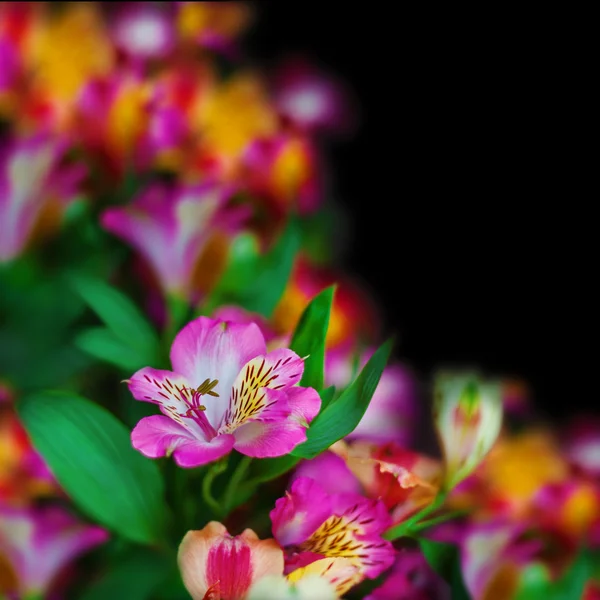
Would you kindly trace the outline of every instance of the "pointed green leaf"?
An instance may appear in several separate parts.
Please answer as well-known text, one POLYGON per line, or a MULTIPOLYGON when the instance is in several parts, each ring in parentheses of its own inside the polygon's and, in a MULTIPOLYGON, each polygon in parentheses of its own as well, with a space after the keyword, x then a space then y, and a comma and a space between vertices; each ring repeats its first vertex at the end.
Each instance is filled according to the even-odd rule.
POLYGON ((295 218, 290 218, 286 228, 273 246, 259 261, 258 268, 254 278, 250 285, 241 291, 241 303, 247 310, 259 313, 266 317, 270 317, 285 289, 290 276, 296 255, 300 248, 301 237, 298 224, 295 218))
POLYGON ((233 242, 225 272, 201 310, 203 315, 210 315, 218 305, 235 303, 248 310, 270 317, 284 291, 290 276, 295 258, 300 246, 301 239, 299 225, 295 218, 291 218, 282 234, 269 251, 261 255, 256 237, 246 234, 239 235, 233 242))
POLYGON ((130 372, 136 371, 146 365, 147 356, 118 339, 111 331, 103 327, 97 327, 88 329, 78 334, 74 341, 76 346, 88 354, 98 359, 111 363, 124 370, 130 372))
POLYGON ((348 386, 335 402, 330 403, 313 421, 307 432, 307 441, 299 445, 292 451, 293 455, 305 458, 313 458, 328 448, 334 443, 352 432, 361 420, 375 391, 388 359, 393 345, 393 340, 389 339, 372 356, 352 384, 348 386))
POLYGON ((144 364, 153 364, 159 352, 159 342, 157 333, 137 306, 123 293, 107 284, 101 280, 78 273, 70 275, 69 280, 74 289, 100 318, 114 335, 118 339, 126 345, 137 350, 148 358, 144 364))
POLYGON ((58 482, 79 508, 92 519, 130 540, 142 543, 158 543, 162 537, 167 508, 164 503, 164 484, 156 463, 144 457, 132 448, 129 430, 108 411, 88 400, 66 392, 42 392, 27 396, 17 404, 17 410, 34 446, 48 464, 58 482))
POLYGON ((306 387, 312 387, 319 390, 324 386, 324 366, 326 339, 335 286, 331 286, 322 291, 312 299, 305 309, 295 329, 290 346, 300 357, 307 357, 304 362, 304 372, 300 384, 306 387))

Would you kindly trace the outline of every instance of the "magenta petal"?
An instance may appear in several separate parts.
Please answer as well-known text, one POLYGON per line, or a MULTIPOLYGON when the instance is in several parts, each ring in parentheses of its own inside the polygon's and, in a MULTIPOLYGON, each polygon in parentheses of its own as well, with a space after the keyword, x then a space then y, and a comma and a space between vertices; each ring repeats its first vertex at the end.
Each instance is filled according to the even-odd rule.
POLYGON ((235 449, 241 453, 252 457, 261 458, 282 456, 289 453, 299 444, 306 440, 306 428, 293 420, 284 421, 262 422, 258 421, 248 422, 238 427, 233 433, 235 437, 235 449))
POLYGON ((326 451, 311 460, 303 460, 292 475, 293 480, 303 477, 308 477, 318 482, 326 492, 331 494, 340 493, 346 493, 359 494, 361 491, 361 486, 355 475, 351 472, 343 458, 330 451, 326 451))
POLYGON ((274 508, 270 513, 272 524, 272 533, 276 540, 283 546, 295 545, 306 541, 332 514, 331 497, 314 480, 307 478, 298 478, 293 483, 286 496, 277 500, 274 508))
POLYGON ((170 357, 174 370, 188 378, 193 385, 199 385, 206 379, 219 380, 218 393, 228 396, 234 381, 243 366, 253 358, 266 353, 266 345, 259 327, 253 323, 247 324, 239 324, 211 319, 207 317, 199 317, 185 326, 177 335, 172 345, 170 357))
POLYGON ((181 395, 177 392, 177 388, 186 388, 191 387, 189 382, 183 377, 171 371, 154 369, 150 367, 144 367, 135 373, 128 382, 128 386, 131 393, 135 399, 155 403, 161 405, 165 403, 165 401, 178 404, 182 402, 181 395))
POLYGON ((185 443, 198 441, 194 435, 184 427, 168 417, 161 415, 154 415, 141 419, 131 433, 132 446, 146 456, 153 458, 157 458, 169 455, 179 446, 185 443))
POLYGON ((272 367, 272 373, 277 378, 273 385, 288 387, 295 385, 300 381, 304 370, 304 361, 294 352, 286 348, 279 348, 269 353, 265 358, 266 368, 272 367))
POLYGON ((234 436, 229 434, 220 434, 208 442, 201 441, 196 439, 192 441, 185 441, 178 446, 173 453, 174 460, 180 467, 189 468, 200 466, 215 461, 228 454, 233 448, 235 441, 234 436))
POLYGON ((15 571, 21 590, 17 597, 48 597, 47 592, 57 575, 70 563, 80 555, 108 539, 108 533, 100 527, 84 524, 60 506, 12 507, 0 503, 0 546, 3 556, 15 571))
POLYGON ((321 398, 315 389, 297 386, 294 386, 286 391, 288 398, 288 405, 292 412, 293 417, 306 427, 316 417, 320 410, 321 406, 321 398))

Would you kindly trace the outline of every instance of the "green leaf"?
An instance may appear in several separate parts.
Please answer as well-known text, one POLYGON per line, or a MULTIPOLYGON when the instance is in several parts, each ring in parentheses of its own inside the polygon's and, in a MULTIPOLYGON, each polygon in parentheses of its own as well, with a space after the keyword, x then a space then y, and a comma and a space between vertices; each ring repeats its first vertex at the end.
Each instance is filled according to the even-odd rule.
POLYGON ((319 390, 324 386, 324 366, 326 339, 335 286, 331 286, 322 291, 312 299, 305 309, 300 318, 292 337, 290 348, 302 357, 307 357, 304 362, 304 372, 300 384, 306 387, 312 387, 319 390))
POLYGON ((280 457, 260 459, 253 462, 249 477, 249 481, 245 482, 243 487, 248 487, 255 486, 261 483, 269 481, 278 477, 284 474, 293 468, 301 459, 298 457, 289 454, 280 457))
POLYGON ((449 583, 451 590, 451 596, 453 600, 470 600, 471 597, 466 588, 462 577, 459 550, 455 545, 435 541, 425 538, 418 538, 419 546, 428 563, 436 573, 449 583))
POLYGON ((295 258, 300 246, 301 239, 298 222, 291 217, 286 228, 277 241, 267 253, 260 255, 257 240, 249 235, 240 236, 234 241, 225 272, 203 308, 202 313, 209 314, 219 305, 227 303, 235 303, 250 311, 259 313, 266 317, 270 317, 284 291, 290 276, 295 258))
POLYGON ((335 402, 331 402, 313 421, 307 432, 307 441, 299 445, 292 451, 293 455, 305 458, 313 458, 328 448, 334 443, 352 432, 361 420, 375 391, 392 349, 393 339, 386 342, 374 353, 353 383, 348 386, 335 402))
POLYGON ((92 519, 132 541, 143 543, 157 543, 161 541, 167 508, 164 502, 164 485, 156 463, 144 457, 132 448, 129 430, 110 413, 100 406, 78 396, 63 392, 40 392, 26 397, 16 405, 19 415, 35 447, 45 460, 59 483, 79 508, 92 519))
POLYGON ((115 365, 126 371, 135 371, 141 368, 147 364, 147 355, 128 345, 116 337, 108 328, 101 327, 87 329, 78 334, 74 341, 76 346, 91 356, 115 365))
POLYGON ((335 386, 331 386, 319 392, 321 400, 321 405, 320 412, 324 412, 327 408, 334 400, 336 390, 335 386))
POLYGON ((88 586, 86 590, 79 596, 77 600, 104 600, 108 598, 134 600, 147 600, 155 596, 156 588, 168 580, 172 572, 178 568, 174 559, 170 561, 167 556, 141 548, 137 548, 134 553, 123 559, 95 582, 88 586))
POLYGON ((71 285, 89 306, 101 319, 118 340, 147 357, 145 364, 152 364, 159 355, 159 340, 156 332, 142 313, 128 297, 103 281, 77 272, 69 277, 71 285))
POLYGON ((573 562, 558 580, 551 581, 548 570, 542 565, 534 563, 526 568, 522 574, 519 588, 515 596, 515 600, 535 600, 539 599, 546 600, 560 600, 569 598, 581 598, 586 584, 593 575, 593 556, 587 548, 581 548, 573 562))

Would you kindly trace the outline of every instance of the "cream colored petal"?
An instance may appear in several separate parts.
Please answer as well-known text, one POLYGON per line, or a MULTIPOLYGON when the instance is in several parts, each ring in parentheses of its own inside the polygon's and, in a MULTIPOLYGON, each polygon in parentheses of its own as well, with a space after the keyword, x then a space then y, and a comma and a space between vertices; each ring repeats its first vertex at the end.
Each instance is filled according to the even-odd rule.
POLYGON ((178 563, 184 585, 194 600, 203 600, 209 586, 206 580, 206 568, 207 560, 210 549, 217 539, 227 534, 227 529, 219 522, 211 521, 201 530, 189 531, 184 537, 179 547, 178 554, 178 563))

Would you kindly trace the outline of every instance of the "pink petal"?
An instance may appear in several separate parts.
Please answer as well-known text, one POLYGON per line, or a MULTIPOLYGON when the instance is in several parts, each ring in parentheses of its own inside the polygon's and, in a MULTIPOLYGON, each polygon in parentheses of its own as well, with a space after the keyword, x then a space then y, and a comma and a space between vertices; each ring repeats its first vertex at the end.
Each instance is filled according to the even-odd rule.
POLYGON ((135 8, 128 8, 120 14, 114 27, 114 36, 116 44, 128 54, 133 57, 146 58, 163 57, 169 53, 175 43, 175 34, 172 20, 165 10, 156 10, 151 6, 134 3, 135 8))
POLYGON ((286 496, 277 500, 274 508, 270 513, 273 535, 282 546, 288 546, 300 544, 309 538, 332 514, 331 496, 324 491, 314 480, 307 478, 298 478, 293 482, 289 492, 286 492, 286 496))
POLYGON ((144 367, 136 372, 128 381, 128 386, 131 393, 136 400, 151 402, 161 406, 166 405, 172 405, 177 406, 183 414, 187 411, 187 407, 180 391, 192 388, 192 386, 185 377, 171 371, 154 369, 150 367, 144 367))
POLYGON ((11 507, 0 505, 0 537, 3 555, 8 559, 17 576, 24 596, 33 595, 45 598, 47 590, 61 570, 80 555, 95 546, 108 540, 108 533, 99 527, 87 525, 79 521, 62 507, 56 506, 24 507, 11 507))
POLYGON ((292 481, 302 477, 308 477, 318 482, 327 493, 348 493, 359 494, 362 489, 358 480, 348 467, 344 459, 330 451, 325 451, 314 459, 302 461, 292 476, 292 481))
POLYGON ((265 370, 270 373, 269 378, 273 380, 270 386, 276 389, 285 389, 298 383, 302 376, 304 369, 304 360, 291 350, 284 348, 280 348, 270 352, 265 358, 265 370))
POLYGON ((181 543, 178 554, 178 560, 184 584, 194 600, 202 600, 209 597, 209 593, 216 593, 218 598, 225 600, 242 600, 253 582, 267 575, 283 573, 283 552, 273 539, 259 540, 255 533, 247 528, 240 536, 231 537, 223 525, 213 521, 201 530, 188 532, 181 543))
POLYGON ((177 447, 173 454, 175 461, 180 467, 189 468, 200 466, 215 461, 228 454, 233 448, 236 439, 232 435, 226 434, 218 435, 209 442, 204 442, 197 440, 193 442, 186 442, 177 447))
POLYGON ((321 399, 317 391, 312 388, 295 386, 287 390, 288 404, 292 412, 293 417, 306 427, 316 417, 320 410, 321 406, 321 399))
POLYGON ((357 494, 335 494, 332 499, 332 510, 334 515, 346 517, 352 524, 353 529, 359 534, 363 536, 381 534, 392 525, 392 520, 383 502, 377 499, 372 500, 357 494))
POLYGON ((282 456, 289 453, 299 444, 306 440, 306 430, 302 425, 292 420, 286 421, 262 422, 247 422, 236 429, 233 433, 235 440, 235 449, 241 453, 252 457, 261 458, 282 456))
POLYGON ((303 370, 303 361, 293 351, 281 348, 274 351, 265 356, 257 356, 244 365, 234 382, 229 407, 223 418, 221 428, 228 432, 232 432, 244 423, 251 420, 272 421, 286 419, 293 411, 295 420, 305 427, 309 426, 304 414, 312 416, 315 402, 321 403, 317 393, 313 390, 302 397, 298 396, 298 392, 287 393, 298 388, 292 387, 300 380, 303 370), (290 400, 296 400, 294 408, 290 407, 290 400))
POLYGON ((154 415, 142 419, 133 430, 131 435, 133 447, 146 456, 153 458, 173 455, 176 463, 182 467, 195 467, 217 460, 231 451, 235 440, 231 435, 224 434, 215 437, 209 441, 200 439, 187 429, 169 418, 162 415, 154 415))
POLYGON ((146 456, 152 458, 157 458, 172 454, 175 449, 183 443, 196 441, 196 439, 190 431, 170 418, 162 415, 154 415, 141 419, 132 432, 131 437, 133 447, 146 456))
POLYGON ((171 349, 171 361, 175 371, 182 374, 196 387, 206 380, 218 380, 218 384, 214 389, 220 396, 222 402, 207 404, 207 417, 212 424, 220 423, 228 403, 232 385, 244 365, 255 357, 266 353, 265 341, 258 326, 253 323, 245 325, 211 319, 207 317, 199 317, 184 327, 176 336, 171 349))

